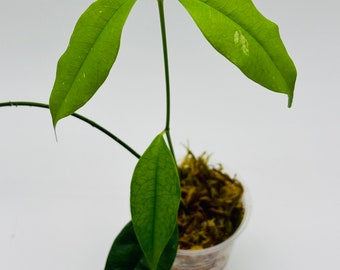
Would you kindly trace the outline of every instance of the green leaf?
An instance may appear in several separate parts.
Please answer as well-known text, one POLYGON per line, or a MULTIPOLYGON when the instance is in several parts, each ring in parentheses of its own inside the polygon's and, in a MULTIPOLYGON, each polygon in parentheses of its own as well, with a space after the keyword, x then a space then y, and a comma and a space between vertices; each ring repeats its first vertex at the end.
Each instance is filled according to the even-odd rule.
MULTIPOLYGON (((132 222, 129 222, 123 229, 117 237, 114 242, 109 253, 106 263, 105 270, 125 270, 129 269, 140 270, 146 270, 150 269, 144 256, 142 250, 139 245, 136 235, 133 228, 132 222)), ((163 252, 160 259, 157 270, 170 270, 174 260, 177 252, 178 238, 178 230, 177 226, 176 226, 171 238, 163 252)))
POLYGON ((296 76, 296 70, 294 64, 288 54, 280 37, 277 25, 265 18, 256 8, 253 3, 249 0, 179 0, 188 11, 203 34, 215 49, 238 67, 247 77, 261 85, 273 91, 287 94, 289 98, 288 105, 290 107, 292 103, 296 76))
POLYGON ((162 134, 159 134, 153 141, 142 156, 137 164, 132 177, 131 188, 130 202, 133 226, 138 240, 141 247, 151 269, 157 269, 159 259, 177 224, 177 216, 180 199, 180 186, 177 166, 172 155, 165 142, 162 134))
POLYGON ((67 49, 58 61, 56 78, 50 98, 50 109, 54 127, 60 119, 73 113, 87 102, 91 98, 106 79, 119 51, 120 41, 122 30, 126 20, 136 0, 98 0, 91 5, 81 16, 78 21, 73 32, 67 49))

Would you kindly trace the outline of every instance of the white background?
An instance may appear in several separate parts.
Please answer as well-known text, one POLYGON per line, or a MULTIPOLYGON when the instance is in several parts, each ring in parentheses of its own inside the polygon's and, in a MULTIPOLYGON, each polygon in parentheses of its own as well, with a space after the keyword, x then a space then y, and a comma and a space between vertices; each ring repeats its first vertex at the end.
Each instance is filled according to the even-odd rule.
MULTIPOLYGON (((298 76, 293 108, 287 109, 287 96, 271 92, 250 81, 233 66, 211 48, 180 4, 174 0, 165 0, 169 48, 172 95, 172 136, 178 158, 185 153, 183 145, 189 145, 196 154, 206 151, 213 154, 213 159, 237 170, 250 190, 252 201, 252 214, 247 227, 236 243, 228 269, 248 270, 325 269, 338 269, 340 262, 340 153, 340 74, 340 25, 338 1, 255 0, 255 4, 264 15, 279 25, 282 38, 298 69, 298 76)), ((136 158, 107 137, 86 124, 71 117, 61 121, 57 128, 58 142, 56 142, 48 110, 33 108, 0 108, 0 269, 98 270, 104 268, 106 257, 113 240, 120 230, 129 220, 129 185, 136 158)), ((93 99, 79 112, 103 125, 142 153, 154 137, 164 128, 165 102, 162 54, 157 5, 155 0, 138 0, 131 13, 124 29, 119 56, 109 78, 93 99)), ((55 76, 56 62, 65 49, 77 18, 90 4, 90 0, 30 0, 1 1, 0 16, 0 102, 12 100, 28 100, 47 103, 55 76)))

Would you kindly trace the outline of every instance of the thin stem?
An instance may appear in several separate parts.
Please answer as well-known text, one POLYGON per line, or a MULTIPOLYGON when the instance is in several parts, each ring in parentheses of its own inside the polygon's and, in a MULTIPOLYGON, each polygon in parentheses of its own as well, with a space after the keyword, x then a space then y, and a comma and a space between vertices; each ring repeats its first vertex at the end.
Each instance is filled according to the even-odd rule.
POLYGON ((171 137, 170 132, 170 87, 169 70, 168 55, 167 46, 166 29, 165 25, 164 6, 164 0, 158 0, 158 5, 160 21, 161 30, 162 38, 163 53, 164 61, 165 83, 166 83, 166 121, 165 130, 170 150, 175 160, 175 154, 173 149, 171 137))
MULTIPOLYGON (((73 112, 72 116, 81 120, 92 126, 105 134, 111 138, 127 150, 137 158, 139 159, 140 155, 133 149, 123 141, 113 134, 95 122, 79 114, 73 112)), ((44 108, 49 109, 49 105, 41 103, 24 101, 15 101, 11 102, 12 101, 8 102, 0 103, 0 107, 22 106, 26 106, 44 108)))

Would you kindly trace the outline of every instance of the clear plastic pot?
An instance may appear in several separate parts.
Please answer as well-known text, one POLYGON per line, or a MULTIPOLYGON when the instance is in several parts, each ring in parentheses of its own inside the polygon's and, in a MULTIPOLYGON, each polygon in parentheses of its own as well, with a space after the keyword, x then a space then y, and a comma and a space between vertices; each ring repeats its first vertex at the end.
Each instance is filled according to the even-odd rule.
POLYGON ((221 270, 225 268, 227 264, 233 245, 235 240, 240 234, 243 230, 246 224, 250 214, 249 195, 247 190, 244 186, 243 204, 244 204, 245 211, 243 219, 241 223, 233 235, 223 242, 215 246, 209 248, 198 250, 178 250, 174 263, 171 269, 172 270, 221 270))

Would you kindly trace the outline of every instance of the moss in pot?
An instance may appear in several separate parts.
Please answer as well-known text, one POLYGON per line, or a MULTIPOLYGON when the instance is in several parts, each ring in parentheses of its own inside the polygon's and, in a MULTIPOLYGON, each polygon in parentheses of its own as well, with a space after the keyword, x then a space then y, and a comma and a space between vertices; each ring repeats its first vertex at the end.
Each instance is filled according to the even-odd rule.
MULTIPOLYGON (((167 43, 163 0, 157 0, 161 28, 165 77, 166 106, 165 127, 152 141, 149 146, 141 156, 127 144, 97 124, 74 113, 90 100, 106 79, 119 51, 121 35, 125 23, 136 0, 97 0, 80 17, 72 34, 69 45, 58 62, 56 78, 48 105, 31 102, 8 102, 0 104, 0 106, 25 105, 50 108, 54 129, 62 118, 72 115, 85 121, 104 132, 137 157, 138 161, 132 175, 130 196, 131 220, 123 229, 114 241, 106 262, 105 270, 120 269, 147 269, 156 270, 177 269, 176 254, 186 249, 191 249, 196 254, 201 254, 199 249, 216 251, 224 243, 235 236, 244 222, 247 211, 243 194, 244 190, 240 182, 222 172, 222 167, 208 167, 208 156, 204 155, 197 158, 189 151, 182 164, 177 166, 170 131, 170 86, 167 43)), ((296 73, 295 67, 282 42, 276 25, 261 15, 250 0, 178 0, 192 17, 204 36, 215 49, 234 64, 249 78, 270 90, 288 95, 288 106, 292 104, 296 73)), ((194 268, 190 263, 185 262, 187 269, 222 269, 226 262, 215 260, 214 264, 194 268)))
POLYGON ((209 165, 209 156, 204 153, 197 158, 189 149, 187 154, 182 162, 179 166, 179 174, 181 185, 181 201, 178 213, 179 243, 178 247, 179 249, 172 270, 179 270, 192 269, 194 270, 223 269, 227 263, 231 250, 233 242, 231 238, 240 227, 241 222, 244 228, 245 220, 245 211, 248 216, 250 210, 248 205, 244 205, 244 190, 243 186, 236 176, 232 177, 225 173, 222 165, 215 166, 209 165))
POLYGON ((239 226, 244 216, 244 209, 242 201, 243 187, 241 183, 235 178, 231 178, 228 174, 224 173, 221 165, 218 167, 212 167, 208 165, 209 157, 204 154, 196 158, 190 150, 179 167, 179 174, 181 185, 181 201, 178 213, 179 241, 179 249, 189 249, 194 250, 212 247, 222 242, 231 236, 239 226))

